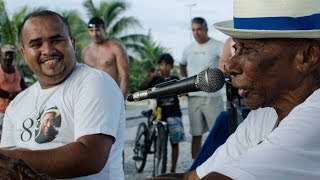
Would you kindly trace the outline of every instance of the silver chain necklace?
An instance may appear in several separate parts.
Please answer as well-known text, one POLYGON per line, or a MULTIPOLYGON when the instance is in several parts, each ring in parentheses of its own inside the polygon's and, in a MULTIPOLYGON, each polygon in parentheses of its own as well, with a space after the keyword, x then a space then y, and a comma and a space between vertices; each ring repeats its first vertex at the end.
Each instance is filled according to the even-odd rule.
POLYGON ((36 111, 39 115, 40 114, 44 111, 45 107, 45 103, 53 96, 60 86, 61 85, 58 85, 49 89, 45 89, 43 90, 40 86, 39 95, 36 99, 36 103, 35 105, 36 111))

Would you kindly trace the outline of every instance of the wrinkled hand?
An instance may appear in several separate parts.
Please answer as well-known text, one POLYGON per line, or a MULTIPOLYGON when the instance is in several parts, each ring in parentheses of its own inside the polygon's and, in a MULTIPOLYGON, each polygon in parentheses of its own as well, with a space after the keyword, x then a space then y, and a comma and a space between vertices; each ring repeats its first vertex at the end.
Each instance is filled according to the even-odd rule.
POLYGON ((46 175, 42 174, 41 174, 36 171, 28 165, 22 160, 11 158, 6 156, 2 154, 0 154, 0 179, 3 180, 32 180, 48 180, 53 179, 46 175))

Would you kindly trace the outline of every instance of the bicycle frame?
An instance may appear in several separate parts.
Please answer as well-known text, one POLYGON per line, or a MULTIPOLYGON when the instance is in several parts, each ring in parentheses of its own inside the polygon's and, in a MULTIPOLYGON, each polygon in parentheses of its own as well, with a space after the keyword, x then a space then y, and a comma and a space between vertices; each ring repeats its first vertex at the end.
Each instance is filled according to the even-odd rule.
POLYGON ((167 132, 167 122, 159 120, 151 120, 148 124, 147 128, 149 136, 148 135, 147 142, 147 150, 148 154, 151 154, 155 152, 150 150, 152 149, 151 148, 154 140, 158 135, 159 132, 158 127, 159 125, 164 127, 167 132))
POLYGON ((134 151, 135 155, 133 159, 134 159, 136 164, 136 168, 138 172, 142 172, 146 163, 146 159, 148 154, 154 154, 153 167, 153 176, 156 176, 165 173, 166 169, 167 155, 167 145, 168 131, 167 122, 153 118, 150 113, 144 112, 143 111, 143 115, 148 118, 147 124, 146 122, 140 123, 138 127, 135 144, 134 151))

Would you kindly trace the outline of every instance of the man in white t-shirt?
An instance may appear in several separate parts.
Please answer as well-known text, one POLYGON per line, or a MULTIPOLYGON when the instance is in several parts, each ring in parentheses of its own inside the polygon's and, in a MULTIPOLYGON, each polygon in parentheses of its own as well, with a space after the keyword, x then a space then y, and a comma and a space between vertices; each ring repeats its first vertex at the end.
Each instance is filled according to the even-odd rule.
POLYGON ((11 102, 6 111, 4 119, 0 154, 7 156, 0 161, 1 170, 0 177, 31 179, 47 179, 48 177, 39 173, 43 173, 55 179, 65 178, 84 179, 124 179, 122 160, 123 140, 125 124, 124 100, 121 91, 114 80, 105 72, 91 68, 86 65, 76 63, 75 48, 75 41, 70 35, 70 30, 69 26, 58 13, 46 10, 37 10, 25 17, 20 30, 21 52, 27 64, 37 77, 38 81, 21 93, 11 102), (21 159, 24 161, 17 161, 13 159, 21 159))
MULTIPOLYGON (((223 43, 214 39, 210 38, 208 35, 208 28, 205 19, 200 17, 196 17, 191 20, 192 32, 194 37, 196 41, 185 48, 183 52, 182 58, 180 64, 180 72, 182 77, 189 77, 197 74, 207 68, 218 68, 220 56, 223 47, 223 43)), ((215 93, 208 93, 200 91, 198 92, 192 92, 188 94, 188 106, 190 126, 190 133, 192 136, 192 145, 191 150, 193 160, 200 150, 202 138, 203 134, 211 129, 219 113, 223 110, 224 106, 222 96, 222 90, 215 93)))
POLYGON ((224 66, 225 72, 232 76, 232 85, 239 90, 239 95, 243 97, 248 107, 252 110, 244 121, 222 146, 218 148, 210 158, 195 170, 187 173, 163 175, 154 179, 167 179, 171 176, 177 179, 186 179, 190 180, 207 179, 272 180, 320 180, 320 105, 320 0, 292 0, 272 1, 250 0, 234 0, 234 20, 216 23, 215 27, 227 35, 231 36, 235 42, 235 54, 224 66))

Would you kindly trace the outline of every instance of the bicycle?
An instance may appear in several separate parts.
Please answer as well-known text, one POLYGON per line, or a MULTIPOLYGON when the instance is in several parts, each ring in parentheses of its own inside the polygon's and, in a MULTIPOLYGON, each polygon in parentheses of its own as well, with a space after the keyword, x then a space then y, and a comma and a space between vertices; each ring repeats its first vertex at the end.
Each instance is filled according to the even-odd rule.
POLYGON ((140 123, 138 127, 136 136, 135 140, 134 153, 135 167, 136 165, 137 172, 141 173, 145 166, 148 154, 154 154, 153 163, 153 176, 157 176, 166 172, 167 156, 167 149, 168 133, 167 122, 163 121, 159 118, 157 118, 157 112, 153 118, 153 110, 148 110, 146 111, 141 111, 142 115, 148 119, 147 123, 145 122, 140 123))

